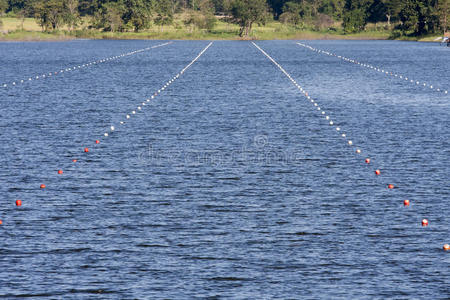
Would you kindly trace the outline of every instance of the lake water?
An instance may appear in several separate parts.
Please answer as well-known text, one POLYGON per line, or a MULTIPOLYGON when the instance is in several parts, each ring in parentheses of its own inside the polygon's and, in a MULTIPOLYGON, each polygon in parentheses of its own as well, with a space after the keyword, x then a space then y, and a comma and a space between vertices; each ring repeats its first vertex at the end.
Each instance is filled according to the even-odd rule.
MULTIPOLYGON (((0 42, 0 166, 0 271, 0 297, 4 298, 109 299, 188 299, 192 298, 273 299, 413 299, 448 299, 450 295, 450 252, 441 249, 450 239, 450 95, 301 47, 294 41, 263 41, 255 42, 289 73, 320 106, 320 112, 252 42, 216 41, 187 71, 143 107, 145 101, 193 60, 210 43, 205 41, 175 41, 171 44, 28 82, 29 78, 163 43, 163 41, 100 41, 79 40, 66 42, 0 42), (429 227, 421 227, 422 218, 429 219, 429 227), (331 127, 321 111, 336 123, 331 127), (403 207, 404 198, 412 201, 410 207, 403 207), (21 208, 15 205, 16 198, 23 201, 21 208), (389 182, 397 187, 391 191, 386 186, 389 182)), ((443 89, 450 89, 450 49, 431 43, 384 41, 301 41, 310 46, 370 64, 443 89)))

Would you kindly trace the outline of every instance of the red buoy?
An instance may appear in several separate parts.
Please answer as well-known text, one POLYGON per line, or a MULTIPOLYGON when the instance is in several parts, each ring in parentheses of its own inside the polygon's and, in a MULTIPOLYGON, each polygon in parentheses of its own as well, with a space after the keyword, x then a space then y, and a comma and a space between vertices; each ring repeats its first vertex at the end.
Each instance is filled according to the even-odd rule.
POLYGON ((84 148, 84 152, 86 153, 90 151, 89 150, 86 146, 86 148, 84 148))
POLYGON ((410 201, 406 199, 406 201, 405 199, 403 203, 404 205, 405 206, 409 206, 410 205, 410 201))
POLYGON ((21 206, 22 204, 22 200, 16 200, 15 204, 16 202, 16 206, 21 206))
POLYGON ((0 220, 0 225, 2 225, 2 223, 3 223, 1 219, 0 220))
POLYGON ((72 162, 76 163, 77 161, 77 159, 73 159, 72 162))
POLYGON ((96 140, 95 143, 98 144, 101 142, 98 140, 96 140))
POLYGON ((422 222, 422 226, 425 226, 423 227, 428 226, 428 220, 427 219, 423 219, 422 222))
POLYGON ((366 158, 365 161, 368 165, 370 162, 370 158, 366 158))
POLYGON ((377 169, 375 172, 376 175, 380 175, 381 174, 380 170, 377 169))
POLYGON ((450 245, 449 244, 445 244, 443 247, 444 250, 446 251, 450 250, 450 245))
POLYGON ((394 185, 392 184, 388 184, 388 188, 390 189, 394 189, 394 185))
POLYGON ((63 171, 62 170, 58 170, 58 174, 63 174, 63 171))
POLYGON ((41 189, 45 189, 46 187, 46 185, 45 184, 41 184, 40 187, 41 189))

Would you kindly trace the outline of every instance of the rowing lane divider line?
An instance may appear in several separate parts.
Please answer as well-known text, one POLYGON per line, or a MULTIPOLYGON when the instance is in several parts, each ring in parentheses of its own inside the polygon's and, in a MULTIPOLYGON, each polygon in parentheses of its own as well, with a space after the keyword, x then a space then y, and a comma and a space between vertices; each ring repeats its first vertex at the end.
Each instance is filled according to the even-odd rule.
POLYGON ((48 78, 66 72, 74 71, 78 69, 84 68, 106 62, 115 60, 124 57, 129 56, 153 49, 171 44, 172 42, 168 42, 160 44, 154 46, 141 49, 125 53, 119 55, 113 56, 83 64, 72 67, 70 67, 53 72, 45 73, 41 75, 32 76, 25 79, 20 80, 9 83, 4 83, 0 85, 4 89, 10 87, 18 86, 19 84, 23 84, 27 82, 48 78))
MULTIPOLYGON (((331 120, 329 115, 324 111, 322 109, 316 101, 293 79, 289 73, 268 54, 254 42, 251 43, 263 54, 284 73, 289 79, 297 88, 298 90, 302 92, 305 96, 314 106, 331 126, 334 126, 337 133, 341 135, 346 141, 349 146, 355 146, 352 140, 348 139, 347 135, 345 133, 341 133, 343 129, 337 125, 331 120)), ((427 219, 422 219, 422 227, 427 227, 429 223, 427 219)), ((386 185, 388 189, 391 190, 395 189, 395 186, 390 183, 386 185)), ((406 207, 410 205, 410 200, 404 200, 402 204, 406 207)), ((382 175, 380 169, 375 169, 374 172, 376 176, 382 175)), ((363 149, 356 147, 355 154, 361 154, 363 149)), ((446 251, 450 250, 450 244, 446 244, 442 247, 446 251)), ((366 158, 365 161, 366 164, 371 164, 372 162, 370 158, 366 158)))
MULTIPOLYGON (((148 102, 156 97, 182 75, 202 56, 213 43, 214 42, 210 42, 195 58, 178 73, 173 77, 169 80, 149 98, 141 104, 143 106, 138 106, 136 110, 141 111, 146 104, 148 102)), ((115 126, 111 125, 108 131, 103 134, 105 139, 108 135, 115 131, 115 126)), ((18 207, 22 206, 23 203, 22 200, 17 199, 14 204, 18 207)), ((82 151, 86 154, 92 151, 88 147, 84 147, 82 151)), ((58 175, 63 175, 64 173, 63 169, 58 169, 57 172, 58 175)), ((41 190, 44 190, 48 187, 44 184, 41 184, 40 187, 41 190)), ((78 162, 78 158, 72 158, 72 164, 78 162)), ((100 144, 100 138, 95 140, 94 144, 100 144)), ((120 121, 120 125, 126 125, 126 121, 120 121)), ((133 110, 131 113, 131 115, 135 115, 137 111, 133 110)), ((132 117, 129 115, 126 115, 126 119, 130 119, 132 117)), ((0 218, 0 226, 4 223, 0 218)))
POLYGON ((329 56, 336 57, 347 62, 355 64, 360 66, 365 67, 384 74, 388 76, 391 76, 405 81, 419 86, 419 85, 441 93, 448 94, 448 90, 438 88, 434 85, 432 85, 415 80, 403 75, 397 74, 369 64, 359 62, 359 61, 352 59, 339 55, 326 51, 315 48, 308 45, 297 42, 296 44, 303 47, 315 52, 324 54, 329 56))

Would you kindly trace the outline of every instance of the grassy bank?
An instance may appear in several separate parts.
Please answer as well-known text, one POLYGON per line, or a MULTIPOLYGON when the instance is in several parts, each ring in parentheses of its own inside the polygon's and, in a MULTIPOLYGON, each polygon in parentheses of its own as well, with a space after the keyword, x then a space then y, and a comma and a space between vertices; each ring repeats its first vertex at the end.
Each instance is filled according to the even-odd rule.
MULTIPOLYGON (((80 38, 91 39, 148 39, 171 40, 237 40, 241 39, 238 35, 239 29, 237 25, 228 23, 218 20, 212 31, 188 28, 184 25, 181 20, 176 20, 173 25, 161 27, 155 26, 140 32, 104 32, 92 29, 80 28, 71 32, 66 28, 53 32, 43 32, 34 19, 26 17, 23 21, 15 18, 1 18, 3 26, 0 29, 0 40, 7 41, 40 41, 63 40, 80 38)), ((295 28, 294 26, 286 25, 276 21, 272 21, 263 26, 255 26, 251 34, 250 39, 268 40, 285 39, 337 39, 360 40, 391 39, 391 32, 385 29, 381 26, 368 26, 368 30, 354 34, 345 34, 340 30, 327 30, 319 31, 295 28)), ((420 40, 417 38, 398 38, 408 40, 420 40)), ((435 37, 427 37, 423 40, 430 41, 435 37)))

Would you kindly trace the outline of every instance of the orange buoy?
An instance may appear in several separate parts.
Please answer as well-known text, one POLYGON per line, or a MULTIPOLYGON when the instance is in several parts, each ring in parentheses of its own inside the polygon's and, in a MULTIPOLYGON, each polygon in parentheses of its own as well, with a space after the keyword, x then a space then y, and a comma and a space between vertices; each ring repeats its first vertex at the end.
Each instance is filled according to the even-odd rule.
POLYGON ((375 170, 375 174, 378 175, 380 175, 381 174, 380 170, 376 169, 378 170, 375 170))
POLYGON ((16 206, 21 206, 22 204, 22 200, 16 200, 15 204, 16 202, 16 206))
POLYGON ((2 225, 2 220, 0 218, 0 225, 2 225))
POLYGON ((62 170, 58 170, 58 174, 63 174, 63 171, 62 170))
POLYGON ((90 151, 89 150, 86 146, 86 148, 84 148, 84 152, 86 153, 90 151))
POLYGON ((76 163, 77 161, 77 159, 72 159, 72 162, 76 163))
POLYGON ((101 142, 98 140, 96 140, 95 143, 98 144, 101 142))
POLYGON ((390 189, 394 189, 394 185, 392 184, 388 184, 388 188, 390 189))
POLYGON ((423 219, 422 222, 422 226, 425 226, 423 227, 428 226, 428 220, 427 219, 423 219))
POLYGON ((46 187, 46 185, 45 184, 41 184, 40 187, 41 189, 45 189, 46 187))
POLYGON ((406 200, 403 201, 404 206, 409 206, 410 205, 410 201, 406 199, 406 200))
MULTIPOLYGON (((450 250, 450 245, 449 244, 445 244, 443 247, 444 250, 446 251, 450 250)), ((0 221, 1 223, 1 219, 0 221)))
POLYGON ((365 161, 368 165, 370 162, 370 158, 366 158, 365 161))

